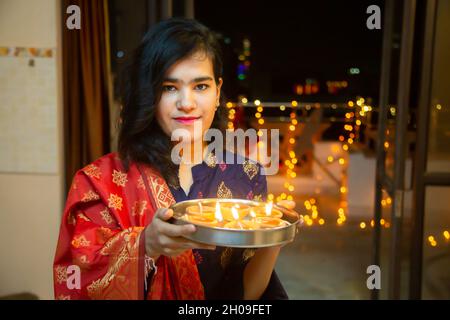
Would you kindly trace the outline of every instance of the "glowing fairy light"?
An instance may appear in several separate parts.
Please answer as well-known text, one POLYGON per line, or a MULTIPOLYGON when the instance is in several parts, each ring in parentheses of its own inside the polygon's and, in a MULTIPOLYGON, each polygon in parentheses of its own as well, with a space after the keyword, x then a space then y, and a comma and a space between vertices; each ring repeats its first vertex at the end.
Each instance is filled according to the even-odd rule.
POLYGON ((447 240, 449 240, 450 238, 450 232, 446 230, 443 232, 444 239, 445 238, 447 240))

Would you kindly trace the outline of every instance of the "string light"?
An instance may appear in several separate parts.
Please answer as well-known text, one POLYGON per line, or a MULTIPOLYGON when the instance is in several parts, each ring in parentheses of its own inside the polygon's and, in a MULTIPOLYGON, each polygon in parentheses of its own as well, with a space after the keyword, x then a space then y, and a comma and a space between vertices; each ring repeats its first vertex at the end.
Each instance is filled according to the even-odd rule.
POLYGON ((445 238, 447 240, 449 240, 450 238, 450 232, 446 230, 443 232, 444 239, 445 238))

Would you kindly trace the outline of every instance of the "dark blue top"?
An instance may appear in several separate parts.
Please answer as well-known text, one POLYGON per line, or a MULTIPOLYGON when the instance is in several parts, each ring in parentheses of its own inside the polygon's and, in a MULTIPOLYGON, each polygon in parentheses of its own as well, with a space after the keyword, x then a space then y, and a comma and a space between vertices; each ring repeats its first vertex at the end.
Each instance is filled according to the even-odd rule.
MULTIPOLYGON (((206 198, 234 198, 265 201, 267 194, 267 184, 265 175, 261 174, 263 169, 260 164, 239 156, 227 152, 223 159, 219 159, 210 151, 202 163, 192 167, 193 182, 187 195, 181 187, 169 187, 177 202, 191 199, 206 198), (233 164, 225 164, 226 159, 228 163, 227 156, 234 159, 233 164)), ((199 273, 205 292, 205 299, 243 299, 243 272, 246 265, 254 253, 255 249, 244 249, 217 247, 216 251, 206 250, 193 250, 199 273)), ((287 295, 274 271, 266 291, 261 299, 288 299, 287 295)))

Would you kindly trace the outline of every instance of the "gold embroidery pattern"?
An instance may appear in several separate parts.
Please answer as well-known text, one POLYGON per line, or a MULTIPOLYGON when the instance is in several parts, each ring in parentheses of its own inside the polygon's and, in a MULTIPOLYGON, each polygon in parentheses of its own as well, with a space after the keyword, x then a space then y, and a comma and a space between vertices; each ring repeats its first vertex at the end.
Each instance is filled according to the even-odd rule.
POLYGON ((57 299, 55 300, 71 300, 71 299, 70 295, 65 295, 61 294, 55 298, 57 299))
POLYGON ((77 217, 84 220, 85 221, 89 222, 91 221, 86 215, 82 213, 79 213, 78 212, 77 217))
MULTIPOLYGON (((114 295, 119 288, 115 288, 109 293, 105 291, 105 290, 116 277, 124 265, 132 259, 137 254, 136 251, 139 245, 138 234, 143 228, 133 228, 137 231, 132 231, 132 228, 128 228, 117 235, 113 238, 109 246, 110 250, 115 252, 117 256, 113 258, 110 258, 110 263, 106 274, 101 278, 94 281, 87 287, 88 295, 93 299, 108 299, 109 294, 114 295), (120 243, 119 248, 111 248, 112 244, 120 243), (130 241, 133 237, 135 241, 130 241)), ((123 283, 122 285, 127 285, 127 283, 123 283)), ((105 254, 109 254, 112 252, 108 252, 105 254)))
POLYGON ((224 181, 222 181, 219 186, 218 189, 217 194, 217 198, 233 198, 231 190, 225 185, 224 181))
POLYGON ((249 161, 247 158, 243 163, 243 169, 251 181, 254 178, 258 172, 258 168, 257 164, 254 163, 249 161))
POLYGON ((259 195, 255 195, 253 198, 253 200, 258 201, 262 201, 262 196, 260 193, 259 195))
POLYGON ((93 164, 89 164, 91 165, 86 166, 83 170, 84 173, 90 177, 93 177, 99 179, 101 175, 101 171, 100 171, 99 167, 98 167, 93 164))
POLYGON ((143 189, 145 189, 144 180, 143 182, 143 178, 141 175, 138 180, 138 184, 137 187, 143 189))
POLYGON ((93 191, 91 190, 90 190, 84 194, 82 199, 80 200, 83 202, 87 202, 100 199, 99 195, 93 191))
POLYGON ((132 216, 137 216, 135 215, 143 216, 144 212, 147 208, 147 201, 135 201, 134 205, 132 207, 132 216))
POLYGON ((230 261, 232 256, 233 251, 232 248, 228 247, 223 250, 223 251, 220 258, 220 261, 222 268, 226 268, 230 261))
POLYGON ((106 208, 100 212, 101 215, 103 220, 108 224, 109 224, 113 223, 113 219, 110 214, 108 208, 104 207, 106 208))
POLYGON ((108 199, 108 207, 111 208, 118 210, 122 210, 123 205, 122 202, 122 198, 119 196, 115 194, 111 193, 108 199))
POLYGON ((160 208, 166 208, 175 203, 175 201, 169 189, 170 188, 164 188, 163 185, 165 183, 162 179, 154 177, 153 175, 149 175, 150 185, 151 190, 152 189, 152 193, 156 195, 157 205, 160 208))
POLYGON ((84 235, 80 235, 82 236, 76 237, 74 238, 71 243, 73 247, 77 248, 82 247, 88 247, 90 245, 90 241, 88 241, 84 235))
POLYGON ((126 183, 128 182, 127 175, 126 173, 120 171, 114 170, 113 169, 112 178, 113 183, 114 183, 119 186, 125 187, 126 183))
POLYGON ((211 152, 209 152, 206 157, 205 159, 205 163, 209 166, 208 167, 214 168, 217 164, 217 157, 211 152))
POLYGON ((108 240, 112 238, 114 234, 112 230, 108 228, 105 227, 101 227, 96 230, 96 244, 104 245, 108 240))
POLYGON ((67 268, 66 266, 58 265, 54 268, 56 280, 58 284, 61 284, 67 281, 67 268))
POLYGON ((256 252, 254 249, 245 249, 242 254, 242 257, 244 261, 248 261, 247 260, 253 257, 256 252))
POLYGON ((104 245, 100 251, 100 255, 101 254, 106 256, 111 254, 112 247, 120 240, 119 236, 115 236, 115 237, 110 238, 104 245))
POLYGON ((82 255, 74 258, 73 263, 83 269, 87 269, 89 266, 89 262, 86 255, 82 255))

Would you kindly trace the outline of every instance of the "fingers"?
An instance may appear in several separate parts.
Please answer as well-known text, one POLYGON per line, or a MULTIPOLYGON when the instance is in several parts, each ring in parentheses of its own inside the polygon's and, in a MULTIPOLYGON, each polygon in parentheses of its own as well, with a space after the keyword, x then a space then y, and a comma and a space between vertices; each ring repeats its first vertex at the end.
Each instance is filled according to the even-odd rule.
POLYGON ((165 221, 169 220, 173 215, 173 211, 174 210, 165 208, 161 208, 156 211, 154 219, 155 218, 157 218, 162 220, 165 221))
POLYGON ((192 224, 182 225, 177 225, 169 223, 168 221, 173 215, 173 210, 164 208, 160 208, 155 213, 151 228, 153 236, 152 245, 158 253, 168 256, 176 256, 181 254, 185 251, 191 249, 198 249, 215 250, 215 246, 196 242, 183 238, 190 235, 196 231, 196 227, 192 224))
POLYGON ((163 208, 156 211, 154 220, 156 219, 157 221, 153 221, 158 229, 159 232, 166 235, 170 237, 175 237, 186 236, 190 234, 195 232, 196 230, 195 226, 190 224, 181 226, 171 224, 167 222, 173 215, 173 210, 171 209, 163 208))
POLYGON ((294 209, 296 205, 296 203, 294 201, 290 200, 279 200, 281 201, 277 202, 277 205, 280 206, 284 207, 288 209, 294 209))
POLYGON ((163 221, 159 221, 158 225, 158 229, 160 233, 169 237, 179 237, 188 236, 196 231, 196 230, 195 226, 191 224, 181 225, 176 225, 163 221))

